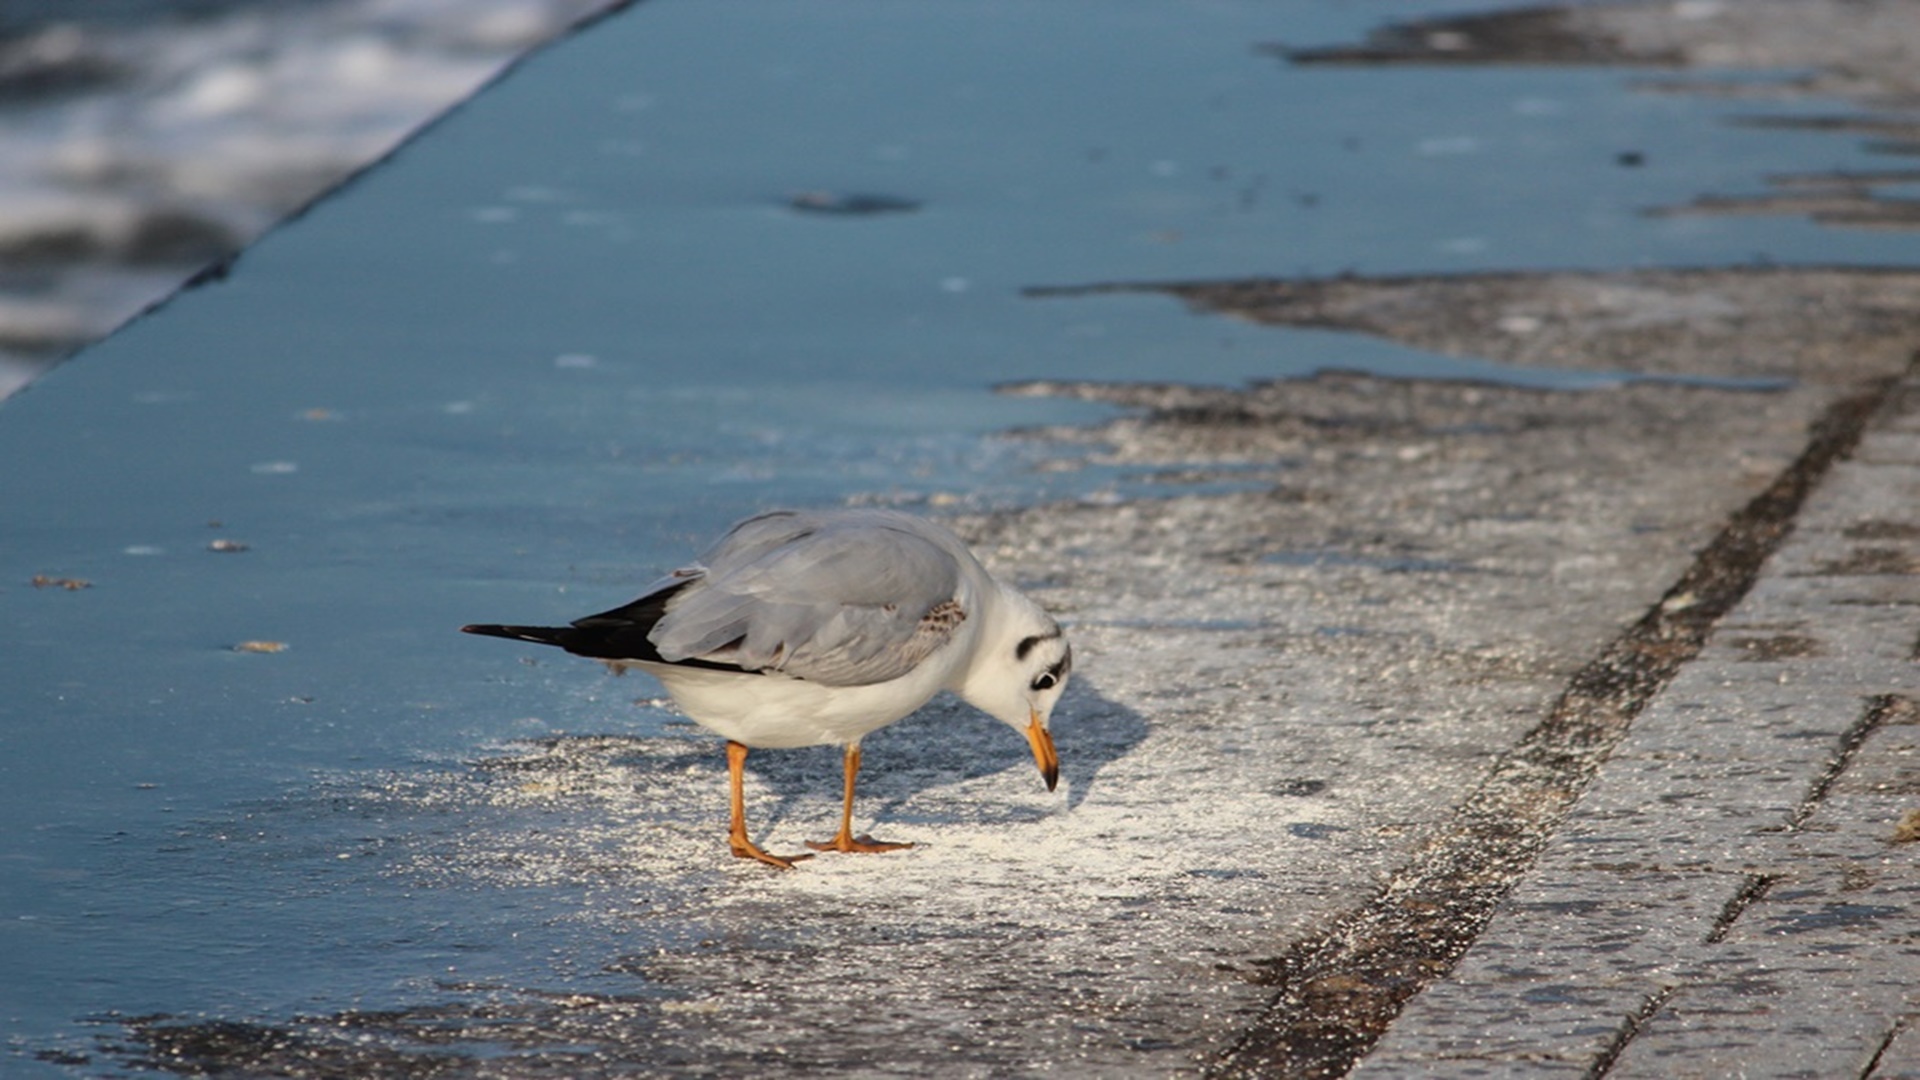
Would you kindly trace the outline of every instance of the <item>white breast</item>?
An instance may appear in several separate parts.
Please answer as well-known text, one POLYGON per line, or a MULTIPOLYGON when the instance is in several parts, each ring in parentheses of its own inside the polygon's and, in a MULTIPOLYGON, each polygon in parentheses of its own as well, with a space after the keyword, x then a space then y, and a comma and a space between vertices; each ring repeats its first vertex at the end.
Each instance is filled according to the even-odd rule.
POLYGON ((634 664, 659 678, 678 706, 688 717, 723 737, 757 748, 790 748, 823 744, 846 745, 916 710, 947 685, 957 663, 966 653, 955 641, 900 678, 870 685, 829 687, 776 673, 757 674, 653 663, 634 664))

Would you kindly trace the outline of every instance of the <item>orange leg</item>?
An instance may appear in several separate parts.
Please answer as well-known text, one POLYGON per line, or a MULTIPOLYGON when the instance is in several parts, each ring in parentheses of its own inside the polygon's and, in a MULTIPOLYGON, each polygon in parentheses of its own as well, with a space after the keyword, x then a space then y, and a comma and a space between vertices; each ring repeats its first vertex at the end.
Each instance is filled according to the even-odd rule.
POLYGON ((857 744, 849 744, 845 750, 844 767, 845 772, 843 814, 839 831, 832 840, 824 843, 809 841, 807 846, 818 851, 860 852, 870 853, 911 848, 913 844, 876 841, 866 834, 855 838, 850 831, 857 776, 862 756, 857 744))
POLYGON ((792 869, 794 861, 811 858, 811 853, 783 857, 767 853, 748 838, 745 822, 743 771, 749 748, 742 744, 731 740, 726 744, 730 777, 731 811, 730 847, 733 854, 738 857, 755 859, 782 869, 792 869))

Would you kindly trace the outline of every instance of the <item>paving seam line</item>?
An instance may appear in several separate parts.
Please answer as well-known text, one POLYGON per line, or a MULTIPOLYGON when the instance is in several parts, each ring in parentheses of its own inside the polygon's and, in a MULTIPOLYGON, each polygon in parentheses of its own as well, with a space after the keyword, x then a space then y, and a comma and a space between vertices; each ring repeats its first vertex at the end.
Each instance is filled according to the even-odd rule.
MULTIPOLYGON (((1920 378, 1920 353, 1914 354, 1904 375, 1875 379, 1830 404, 1814 424, 1802 454, 1732 518, 1658 602, 1573 676, 1547 717, 1500 759, 1427 844, 1368 901, 1332 918, 1321 931, 1292 943, 1268 965, 1264 983, 1275 988, 1266 1008, 1233 1045, 1204 1067, 1208 1077, 1343 1077, 1372 1048, 1408 1000, 1451 969, 1484 928, 1499 903, 1534 862, 1557 826, 1641 711, 1703 646, 1714 627, 1747 593, 1767 559, 1786 538, 1804 501, 1835 463, 1850 457, 1872 420, 1893 405, 1908 380, 1920 378)), ((1625 1025, 1613 1051, 1617 1056, 1646 1020, 1625 1025)), ((1816 803, 1825 789, 1818 780, 1807 796, 1816 803)), ((1834 764, 1845 768, 1844 742, 1834 764)))
MULTIPOLYGON (((1920 710, 1920 702, 1895 693, 1868 698, 1860 717, 1840 736, 1826 766, 1809 783, 1808 791, 1789 814, 1779 832, 1799 832, 1819 808, 1837 781, 1842 777, 1863 745, 1883 726, 1920 710)), ((1742 914, 1753 904, 1765 899, 1770 890, 1787 875, 1776 873, 1748 874, 1739 888, 1730 896, 1702 942, 1716 945, 1724 941, 1742 914)), ((1684 985, 1662 988, 1649 1002, 1649 1008, 1623 1030, 1586 1074, 1587 1080, 1601 1080, 1626 1048, 1663 1008, 1684 989, 1684 985)), ((1905 1025, 1896 1022, 1872 1058, 1877 1062, 1905 1025)), ((1868 1077, 1874 1066, 1870 1066, 1859 1076, 1868 1077)))
POLYGON ((1638 1011, 1623 1018, 1622 1024, 1604 1051, 1589 1067, 1583 1075, 1583 1080, 1599 1080, 1607 1074, 1627 1047, 1645 1027, 1681 991, 1679 986, 1664 986, 1649 994, 1638 1011))
POLYGON ((1916 1016, 1904 1016, 1897 1019, 1880 1042, 1874 1053, 1859 1073, 1857 1080, 1869 1080, 1878 1070, 1889 1050, 1900 1036, 1912 1026, 1916 1016))
POLYGON ((1733 926, 1750 905, 1763 899, 1782 878, 1781 874, 1748 874, 1738 889, 1727 900, 1713 925, 1703 939, 1705 944, 1718 944, 1724 941, 1733 926))
POLYGON ((1785 825, 1786 831, 1798 831, 1820 806, 1836 781, 1843 775, 1864 743, 1892 718, 1916 708, 1912 700, 1899 695, 1890 694, 1869 698, 1861 716, 1841 737, 1827 766, 1811 782, 1807 793, 1789 817, 1785 825))

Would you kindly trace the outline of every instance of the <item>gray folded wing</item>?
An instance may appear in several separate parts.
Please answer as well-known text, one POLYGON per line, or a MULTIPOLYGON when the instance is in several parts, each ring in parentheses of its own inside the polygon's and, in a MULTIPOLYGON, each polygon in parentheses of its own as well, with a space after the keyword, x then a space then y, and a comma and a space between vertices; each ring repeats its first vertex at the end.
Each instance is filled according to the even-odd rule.
POLYGON ((954 555, 887 515, 851 513, 818 515, 781 512, 743 521, 702 557, 703 566, 682 574, 697 578, 675 595, 649 637, 663 659, 674 662, 692 659, 716 660, 753 670, 774 670, 831 686, 867 685, 903 676, 944 643, 967 615, 955 601, 962 571, 954 555))

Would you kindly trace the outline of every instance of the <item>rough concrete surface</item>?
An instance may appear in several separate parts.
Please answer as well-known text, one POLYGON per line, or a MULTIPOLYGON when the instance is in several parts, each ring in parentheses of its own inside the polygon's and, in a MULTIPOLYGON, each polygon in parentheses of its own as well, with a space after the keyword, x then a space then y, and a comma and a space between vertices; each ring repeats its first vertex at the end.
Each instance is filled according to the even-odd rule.
MULTIPOLYGON (((1236 390, 1167 386, 1027 386, 1132 404, 1143 410, 1099 428, 1034 434, 1105 447, 1093 460, 1148 469, 1184 492, 1156 501, 1059 505, 960 521, 987 559, 1068 619, 1084 673, 1056 720, 1067 784, 1048 798, 1010 744, 999 771, 956 745, 1005 735, 954 707, 870 738, 860 826, 922 844, 890 856, 821 858, 783 876, 747 863, 661 876, 660 865, 710 866, 720 838, 720 777, 706 740, 596 737, 533 742, 450 777, 349 793, 388 819, 432 813, 436 826, 413 837, 405 872, 438 887, 584 879, 606 883, 600 918, 636 926, 693 921, 705 934, 614 963, 668 992, 647 998, 470 985, 431 1011, 329 1015, 272 1027, 162 1023, 130 1028, 140 1060, 174 1069, 454 1071, 462 1075, 732 1075, 749 1068, 820 1069, 869 1075, 1184 1074, 1235 1061, 1236 1044, 1288 991, 1284 954, 1378 905, 1433 846, 1457 836, 1459 802, 1540 724, 1577 674, 1668 594, 1729 519, 1794 468, 1822 414, 1893 372, 1899 328, 1820 380, 1767 390, 1636 382, 1574 393, 1334 375, 1236 390), (487 806, 547 808, 539 829, 503 834, 487 806), (821 1038, 814 1016, 860 1017, 821 1038)), ((750 790, 751 814, 777 851, 824 831, 834 815, 832 755, 768 755, 750 790)), ((1382 1063, 1445 1060, 1484 1017, 1440 993, 1416 1000, 1442 1048, 1382 1049, 1382 1063)), ((1825 631, 1758 615, 1742 625, 1736 671, 1757 674, 1825 631)), ((1422 890, 1488 912, 1520 867, 1423 870, 1422 890)), ((1540 841, 1591 771, 1585 764, 1537 788, 1550 805, 1514 817, 1540 841)), ((1830 557, 1891 560, 1905 521, 1880 513, 1871 526, 1895 538, 1837 550, 1830 557)), ((1740 352, 1774 365, 1818 339, 1777 337, 1772 326, 1740 352)), ((1637 896, 1682 870, 1616 870, 1608 887, 1637 896)), ((1364 1037, 1297 1068, 1297 1076, 1339 1071, 1364 1037)), ((1822 764, 1836 737, 1826 730, 1791 745, 1822 764)), ((1320 995, 1321 1024, 1341 1020, 1354 995, 1320 995)), ((1596 996, 1594 1023, 1608 1046, 1619 1010, 1596 996)), ((1691 904, 1708 922, 1726 899, 1717 888, 1691 904)), ((1742 865, 1692 878, 1739 887, 1742 865)), ((1315 987, 1367 988, 1319 967, 1315 987)), ((1858 693, 1846 691, 1839 728, 1859 715, 1858 693)), ((1442 971, 1423 957, 1412 990, 1442 971)), ((1533 1028, 1524 988, 1515 1026, 1533 1028)))
POLYGON ((1911 381, 1887 402, 1850 460, 1836 465, 1755 587, 1628 734, 1546 850, 1457 968, 1410 1005, 1357 1076, 1401 1075, 1443 1062, 1459 1074, 1522 1075, 1711 1076, 1895 1076, 1920 1068, 1907 1033, 1920 1009, 1920 877, 1898 824, 1920 804, 1915 651, 1920 645, 1920 516, 1920 383, 1911 381))
MULTIPOLYGON (((1275 384, 1243 393, 1185 388, 1052 388, 1157 408, 1149 417, 1110 424, 1116 461, 1179 463, 1188 475, 1207 476, 1194 460, 1218 452, 1245 469, 1259 446, 1318 458, 1349 484, 1322 504, 1305 483, 1307 508, 1248 522, 1278 538, 1305 526, 1323 504, 1337 537, 1316 541, 1343 552, 1379 552, 1375 559, 1419 559, 1429 572, 1450 561, 1488 571, 1507 557, 1507 572, 1526 582, 1508 591, 1498 579, 1454 579, 1495 607, 1478 618, 1455 607, 1449 626, 1421 628, 1438 644, 1425 669, 1406 684, 1390 678, 1395 666, 1377 651, 1350 668, 1326 654, 1300 673, 1325 687, 1330 675, 1346 687, 1326 692, 1335 701, 1364 701, 1368 681, 1415 715, 1430 716, 1488 754, 1467 757, 1449 784, 1467 788, 1500 748, 1516 747, 1523 730, 1545 713, 1544 702, 1510 716, 1502 729, 1474 698, 1488 672, 1460 663, 1464 652, 1559 661, 1534 667, 1534 693, 1547 696, 1567 681, 1578 662, 1601 652, 1601 638, 1661 600, 1661 591, 1681 580, 1688 557, 1758 484, 1741 488, 1733 473, 1687 475, 1686 462, 1723 469, 1745 457, 1767 481, 1786 464, 1745 441, 1734 415, 1756 423, 1772 409, 1796 431, 1773 451, 1800 450, 1809 413, 1793 411, 1836 398, 1807 386, 1779 395, 1640 383, 1581 394, 1530 393, 1465 385, 1377 383, 1371 380, 1325 377, 1312 384, 1275 384), (1552 530, 1559 545, 1542 545, 1552 563, 1528 567, 1512 538, 1529 520, 1552 530), (1447 458, 1452 469, 1492 466, 1475 482, 1424 471, 1421 459, 1447 458), (1568 513, 1565 498, 1576 491, 1599 515, 1587 521, 1568 513), (1691 534, 1662 560, 1663 544, 1693 511, 1691 534), (1606 498, 1606 475, 1624 483, 1632 510, 1606 498), (1728 502, 1710 508, 1687 499, 1705 490, 1721 490, 1728 502), (1605 588, 1631 589, 1637 579, 1645 591, 1633 599, 1595 595, 1605 588), (1467 651, 1453 635, 1464 632, 1497 639, 1467 651), (1385 453, 1381 432, 1397 428, 1407 442, 1385 453), (1524 594, 1551 580, 1554 598, 1545 604, 1524 594), (1660 489, 1670 479, 1677 500, 1661 511, 1660 489), (1372 397, 1369 415, 1339 407, 1372 397), (1673 440, 1690 431, 1702 441, 1691 449, 1673 440), (1482 458, 1473 445, 1482 438, 1498 450, 1482 458), (1362 508, 1374 494, 1386 497, 1388 506, 1362 508), (1592 422, 1592 440, 1569 434, 1592 422), (1590 566, 1602 558, 1614 565, 1595 575, 1590 566), (1360 460, 1340 461, 1344 449, 1360 460), (1435 516, 1426 503, 1446 508, 1435 516)), ((1444 860, 1388 882, 1381 896, 1418 885, 1435 903, 1463 905, 1445 913, 1456 927, 1471 916, 1476 891, 1511 883, 1525 866, 1447 865, 1444 860)), ((1312 971, 1311 986, 1342 985, 1340 996, 1306 1001, 1305 1013, 1271 1035, 1292 1049, 1326 1036, 1327 1023, 1353 1010, 1379 972, 1336 968, 1312 971)), ((1516 791, 1557 799, 1579 788, 1596 762, 1590 761, 1553 782, 1492 790, 1498 822, 1531 830, 1551 829, 1555 817, 1510 802, 1516 791)), ((1241 1075, 1318 1075, 1337 1068, 1341 1054, 1364 1047, 1337 1039, 1332 1054, 1248 1058, 1239 1046, 1227 1055, 1227 1072, 1241 1075)), ((1798 352, 1805 337, 1769 334, 1729 353, 1767 364, 1798 352)), ((1911 331, 1899 327, 1883 343, 1891 348, 1853 350, 1856 361, 1877 356, 1897 370, 1894 342, 1912 341, 1911 331)), ((1387 787, 1370 813, 1383 813, 1389 799, 1410 810, 1419 803, 1387 787)), ((1437 805, 1427 804, 1420 821, 1432 837, 1437 805)), ((1394 749, 1408 752, 1421 735, 1404 731, 1394 749)), ((1708 356, 1694 351, 1698 373, 1716 371, 1708 356)), ((1457 282, 1441 282, 1432 292, 1457 296, 1457 282)), ((1447 577, 1424 577, 1416 597, 1447 577)), ((1468 848, 1487 840, 1468 829, 1468 848)), ((1409 962, 1436 962, 1419 949, 1409 962)), ((1427 296, 1432 308, 1458 310, 1427 296)), ((1512 665, 1505 676, 1516 679, 1523 665, 1512 665)), ((1769 638, 1761 645, 1792 651, 1769 638)), ((1833 384, 1849 381, 1833 369, 1833 384)))
POLYGON ((1702 379, 1789 379, 1843 385, 1864 370, 1896 370, 1920 333, 1920 272, 1895 268, 1773 268, 1523 272, 1426 276, 1117 284, 1034 290, 1035 295, 1062 298, 1096 292, 1156 292, 1176 296, 1194 308, 1259 323, 1360 332, 1448 355, 1491 359, 1523 367, 1605 371, 1702 379))
MULTIPOLYGON (((1030 433, 1073 446, 1060 460, 1141 470, 1172 489, 1165 499, 1049 506, 958 521, 989 562, 1067 619, 1083 674, 1055 719, 1067 783, 1048 798, 1009 745, 1002 772, 955 748, 1006 734, 944 707, 869 739, 861 826, 922 845, 887 857, 820 858, 787 875, 743 863, 671 877, 633 867, 701 864, 719 842, 719 774, 704 740, 596 737, 528 742, 457 775, 337 796, 378 803, 384 817, 434 813, 404 865, 425 884, 594 879, 607 887, 595 919, 706 929, 611 964, 667 991, 643 997, 454 985, 450 1004, 408 1013, 340 1013, 272 1025, 132 1023, 128 1054, 177 1072, 471 1076, 736 1075, 749 1070, 951 1076, 1013 1075, 1381 1075, 1904 1075, 1917 1051, 1913 844, 1894 840, 1916 803, 1914 657, 1920 637, 1920 405, 1907 368, 1920 337, 1920 275, 1830 268, 1489 275, 1462 278, 1152 285, 1204 308, 1269 322, 1354 329, 1461 355, 1667 377, 1575 392, 1339 375, 1245 388, 1030 383, 1010 390, 1091 397, 1135 410, 1103 427, 1030 433), (541 829, 502 834, 488 807, 548 809, 541 829), (1552 725, 1576 706, 1596 714, 1589 729, 1552 725)), ((776 851, 825 830, 835 811, 832 755, 767 756, 751 783, 750 811, 776 851)), ((1684 49, 1617 31, 1603 58, 1682 64, 1684 49)), ((1897 19, 1896 4, 1834 4, 1822 10, 1897 19)), ((1743 5, 1657 5, 1679 22, 1743 5)))

